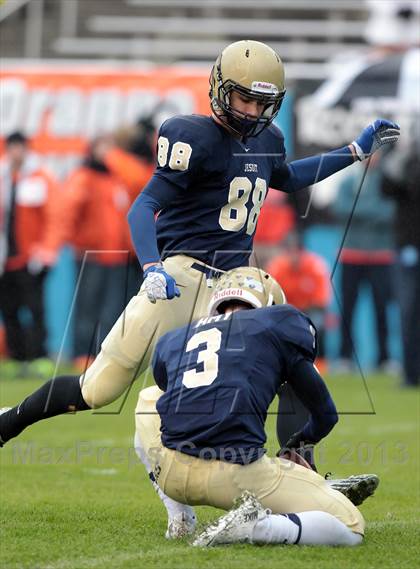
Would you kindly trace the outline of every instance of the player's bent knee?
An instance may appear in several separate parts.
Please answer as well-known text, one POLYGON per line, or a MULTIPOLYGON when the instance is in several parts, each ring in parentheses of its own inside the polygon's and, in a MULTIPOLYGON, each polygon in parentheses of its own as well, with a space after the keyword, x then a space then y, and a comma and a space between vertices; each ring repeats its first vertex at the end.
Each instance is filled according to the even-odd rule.
POLYGON ((103 352, 101 352, 92 364, 80 378, 81 389, 83 397, 87 404, 93 409, 102 407, 113 402, 129 387, 136 377, 136 369, 125 367, 103 352))
POLYGON ((145 411, 150 410, 150 408, 156 409, 156 404, 158 400, 164 392, 156 386, 151 386, 146 388, 145 388, 140 391, 136 410, 141 411, 145 411))
MULTIPOLYGON (((363 516, 359 509, 355 506, 348 500, 349 507, 351 511, 351 515, 349 516, 349 520, 346 524, 351 531, 354 536, 358 536, 362 539, 364 534, 365 528, 365 521, 363 516)), ((356 546, 359 543, 355 543, 356 546)))

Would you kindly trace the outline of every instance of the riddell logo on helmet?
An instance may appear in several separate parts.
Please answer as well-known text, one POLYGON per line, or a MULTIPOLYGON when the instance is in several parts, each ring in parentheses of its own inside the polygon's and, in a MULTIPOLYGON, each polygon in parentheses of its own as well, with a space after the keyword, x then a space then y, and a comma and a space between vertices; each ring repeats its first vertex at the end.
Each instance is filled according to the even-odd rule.
POLYGON ((262 93, 276 94, 278 93, 278 89, 274 84, 266 82, 258 81, 253 81, 251 86, 251 90, 254 91, 262 93))
POLYGON ((243 292, 242 289, 226 289, 214 294, 214 300, 216 301, 223 298, 228 297, 239 297, 243 296, 243 292))

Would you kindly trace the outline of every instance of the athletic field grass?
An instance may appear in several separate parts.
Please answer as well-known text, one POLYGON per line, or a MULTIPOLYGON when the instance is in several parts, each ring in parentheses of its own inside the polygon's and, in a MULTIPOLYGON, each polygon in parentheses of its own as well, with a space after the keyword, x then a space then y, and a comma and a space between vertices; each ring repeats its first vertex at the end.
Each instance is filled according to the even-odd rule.
MULTIPOLYGON (((380 475, 381 483, 375 497, 368 500, 361 508, 367 522, 366 540, 362 546, 355 549, 286 546, 262 546, 241 545, 197 551, 186 542, 165 541, 166 515, 132 449, 133 413, 138 387, 133 388, 121 412, 115 404, 111 407, 115 415, 102 412, 63 416, 37 424, 1 449, 1 512, 0 567, 5 569, 160 568, 266 568, 277 567, 335 569, 345 568, 412 569, 418 566, 419 488, 419 391, 398 389, 396 380, 385 376, 369 376, 366 389, 361 377, 345 376, 327 380, 342 415, 336 429, 318 449, 319 472, 331 471, 338 476, 364 472, 374 472, 380 475)), ((13 405, 39 385, 41 381, 27 380, 1 381, 0 404, 13 405)), ((210 508, 196 508, 200 522, 207 523, 220 513, 210 508)), ((273 415, 268 419, 269 451, 275 452, 274 419, 273 415)))

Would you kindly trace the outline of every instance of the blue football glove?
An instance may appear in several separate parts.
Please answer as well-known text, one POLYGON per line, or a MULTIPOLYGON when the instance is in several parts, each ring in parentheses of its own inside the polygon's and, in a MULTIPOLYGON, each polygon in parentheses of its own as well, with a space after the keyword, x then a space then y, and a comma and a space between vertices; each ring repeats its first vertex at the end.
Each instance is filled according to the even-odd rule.
POLYGON ((174 278, 167 273, 165 271, 162 264, 158 264, 150 267, 144 272, 144 287, 148 298, 150 302, 154 303, 158 300, 172 299, 180 296, 180 292, 177 286, 174 278))
POLYGON ((400 126, 396 123, 383 119, 377 119, 376 121, 365 128, 356 140, 352 142, 358 158, 361 161, 367 158, 377 150, 380 146, 391 143, 396 142, 400 135, 400 126))

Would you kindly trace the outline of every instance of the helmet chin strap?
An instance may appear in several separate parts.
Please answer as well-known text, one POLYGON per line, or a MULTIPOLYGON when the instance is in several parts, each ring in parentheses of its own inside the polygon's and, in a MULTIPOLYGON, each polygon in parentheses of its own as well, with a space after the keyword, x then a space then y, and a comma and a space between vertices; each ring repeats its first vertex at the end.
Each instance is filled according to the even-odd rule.
POLYGON ((241 118, 230 115, 230 114, 223 113, 220 115, 216 115, 218 121, 234 135, 241 139, 245 142, 249 136, 249 131, 253 130, 255 127, 258 128, 258 125, 255 124, 255 120, 245 118, 241 118))
MULTIPOLYGON (((257 130, 258 128, 258 118, 253 119, 249 119, 247 114, 242 116, 244 117, 235 116, 234 112, 227 112, 227 109, 220 104, 217 97, 213 96, 211 99, 211 107, 215 120, 227 129, 235 136, 239 137, 245 142, 250 135, 248 131, 257 130)), ((230 94, 228 94, 229 100, 224 102, 230 107, 230 94)), ((251 134, 252 137, 255 134, 251 134)))
POLYGON ((254 120, 246 118, 248 117, 241 118, 230 115, 227 118, 228 123, 231 122, 233 127, 238 133, 241 138, 245 141, 248 137, 248 131, 254 130, 256 125, 254 120), (237 124, 237 128, 235 128, 235 123, 237 124))
POLYGON ((243 135, 240 134, 235 127, 229 124, 229 117, 228 115, 223 113, 223 110, 219 115, 212 107, 212 116, 214 120, 224 128, 229 131, 232 135, 239 138, 243 138, 243 135))

